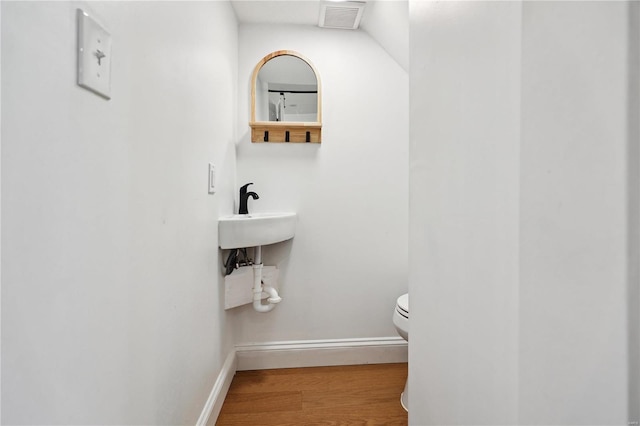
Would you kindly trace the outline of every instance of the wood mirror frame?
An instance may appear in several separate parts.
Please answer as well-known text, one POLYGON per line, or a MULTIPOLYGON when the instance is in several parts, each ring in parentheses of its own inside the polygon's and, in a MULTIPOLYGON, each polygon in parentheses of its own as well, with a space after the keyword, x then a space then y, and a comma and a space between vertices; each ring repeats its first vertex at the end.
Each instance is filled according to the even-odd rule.
POLYGON ((251 119, 249 123, 251 130, 251 142, 263 142, 320 143, 322 126, 321 115, 321 84, 318 72, 311 62, 304 56, 294 51, 286 50, 280 50, 267 55, 258 63, 254 69, 251 81, 251 119), (306 63, 315 74, 317 85, 317 121, 313 122, 262 121, 256 121, 256 86, 259 72, 264 65, 270 60, 282 55, 287 55, 297 57, 306 63))

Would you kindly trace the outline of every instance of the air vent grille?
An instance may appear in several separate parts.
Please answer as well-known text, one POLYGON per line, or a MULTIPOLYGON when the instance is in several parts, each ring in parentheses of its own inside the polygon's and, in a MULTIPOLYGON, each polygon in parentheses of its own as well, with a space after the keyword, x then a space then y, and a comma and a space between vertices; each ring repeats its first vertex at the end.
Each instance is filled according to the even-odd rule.
POLYGON ((364 2, 354 2, 350 1, 344 2, 331 2, 327 1, 321 3, 319 26, 326 28, 349 29, 357 29, 361 19, 365 4, 364 2))

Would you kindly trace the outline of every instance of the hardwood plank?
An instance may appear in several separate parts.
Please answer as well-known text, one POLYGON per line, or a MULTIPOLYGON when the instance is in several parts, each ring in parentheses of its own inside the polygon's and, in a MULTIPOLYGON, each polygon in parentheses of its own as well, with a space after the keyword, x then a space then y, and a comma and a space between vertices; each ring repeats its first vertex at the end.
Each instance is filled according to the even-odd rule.
POLYGON ((302 411, 302 393, 299 391, 291 391, 287 392, 267 392, 244 394, 239 394, 235 397, 224 402, 221 412, 232 414, 233 413, 243 413, 255 411, 263 413, 281 411, 302 411))
POLYGON ((330 409, 307 409, 303 410, 305 417, 304 425, 313 424, 364 425, 407 425, 408 418, 407 414, 400 405, 399 399, 374 406, 364 406, 358 407, 353 405, 340 407, 334 407, 330 409))
POLYGON ((294 388, 298 390, 326 390, 368 388, 378 388, 392 386, 398 386, 402 389, 406 380, 407 370, 406 364, 380 364, 374 365, 300 368, 272 370, 261 370, 241 372, 236 373, 229 394, 246 393, 284 391, 294 388))
POLYGON ((367 408, 389 403, 391 401, 393 406, 397 408, 396 412, 402 414, 404 411, 399 403, 400 397, 403 387, 399 389, 361 389, 346 391, 302 391, 302 407, 306 410, 321 408, 334 410, 339 407, 350 407, 359 406, 367 408))
POLYGON ((267 413, 257 413, 253 412, 249 413, 225 413, 221 412, 216 423, 216 426, 237 426, 250 425, 254 426, 258 425, 263 426, 295 426, 303 425, 304 419, 303 421, 304 416, 302 412, 286 412, 280 413, 276 416, 273 416, 267 413))
POLYGON ((407 415, 401 416, 379 416, 363 418, 358 415, 348 415, 329 413, 321 413, 312 415, 304 413, 287 413, 276 418, 265 414, 249 413, 251 414, 236 414, 221 416, 216 424, 220 426, 314 426, 330 426, 334 425, 347 426, 405 426, 408 424, 407 415))

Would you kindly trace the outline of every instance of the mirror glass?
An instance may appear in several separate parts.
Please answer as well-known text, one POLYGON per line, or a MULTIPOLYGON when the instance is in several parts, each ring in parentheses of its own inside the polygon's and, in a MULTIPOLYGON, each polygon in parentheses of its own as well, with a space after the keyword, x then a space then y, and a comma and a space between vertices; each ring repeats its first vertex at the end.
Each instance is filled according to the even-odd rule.
POLYGON ((258 121, 281 122, 318 122, 318 83, 314 71, 308 63, 296 56, 284 54, 275 57, 269 60, 261 67, 256 80, 255 95, 255 116, 258 121))

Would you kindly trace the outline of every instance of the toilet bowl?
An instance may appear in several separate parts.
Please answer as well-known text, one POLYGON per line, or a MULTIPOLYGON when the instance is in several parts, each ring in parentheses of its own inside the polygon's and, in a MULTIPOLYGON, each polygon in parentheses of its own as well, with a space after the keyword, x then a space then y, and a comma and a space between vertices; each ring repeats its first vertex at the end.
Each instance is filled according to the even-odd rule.
MULTIPOLYGON (((409 305, 408 294, 402 294, 397 300, 393 316, 393 322, 399 335, 405 340, 408 341, 409 333, 409 305)), ((401 396, 401 403, 404 409, 408 412, 408 378, 401 396)))

